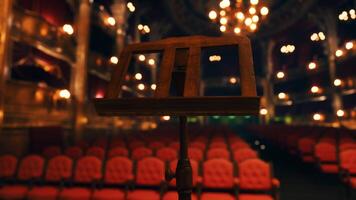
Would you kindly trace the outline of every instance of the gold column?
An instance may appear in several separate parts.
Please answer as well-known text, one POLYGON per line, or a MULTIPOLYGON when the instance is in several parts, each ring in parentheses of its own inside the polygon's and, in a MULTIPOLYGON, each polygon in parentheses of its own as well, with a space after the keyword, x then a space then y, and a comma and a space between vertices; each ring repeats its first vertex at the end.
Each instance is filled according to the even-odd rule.
POLYGON ((2 127, 4 118, 4 96, 6 88, 6 78, 9 67, 8 58, 9 53, 10 31, 12 20, 12 9, 13 1, 11 0, 1 0, 0 3, 0 128, 2 127))
POLYGON ((72 97, 73 109, 73 122, 74 138, 76 141, 81 139, 84 125, 87 121, 85 110, 86 97, 87 93, 87 66, 88 58, 89 38, 91 7, 89 0, 81 0, 79 8, 79 16, 77 16, 77 32, 76 34, 77 38, 76 61, 75 65, 72 69, 71 76, 71 82, 70 89, 72 97))

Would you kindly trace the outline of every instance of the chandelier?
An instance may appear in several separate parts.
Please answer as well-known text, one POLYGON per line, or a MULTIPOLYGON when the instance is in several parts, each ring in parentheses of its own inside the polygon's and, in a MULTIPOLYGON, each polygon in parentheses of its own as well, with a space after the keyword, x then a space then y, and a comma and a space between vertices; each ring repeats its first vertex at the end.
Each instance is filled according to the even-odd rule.
POLYGON ((248 2, 243 0, 221 0, 219 4, 219 10, 211 10, 208 14, 209 18, 214 22, 220 24, 220 31, 224 33, 226 32, 230 33, 241 34, 241 33, 246 34, 257 31, 259 22, 266 18, 269 12, 269 8, 264 5, 257 0, 248 0, 248 2))

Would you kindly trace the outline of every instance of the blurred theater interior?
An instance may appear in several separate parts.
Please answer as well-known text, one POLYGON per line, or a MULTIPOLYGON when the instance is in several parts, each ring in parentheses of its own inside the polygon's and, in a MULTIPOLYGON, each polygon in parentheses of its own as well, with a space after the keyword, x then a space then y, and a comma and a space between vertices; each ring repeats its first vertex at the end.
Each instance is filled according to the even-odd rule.
POLYGON ((271 200, 356 200, 356 0, 0 0, 0 200, 271 200))

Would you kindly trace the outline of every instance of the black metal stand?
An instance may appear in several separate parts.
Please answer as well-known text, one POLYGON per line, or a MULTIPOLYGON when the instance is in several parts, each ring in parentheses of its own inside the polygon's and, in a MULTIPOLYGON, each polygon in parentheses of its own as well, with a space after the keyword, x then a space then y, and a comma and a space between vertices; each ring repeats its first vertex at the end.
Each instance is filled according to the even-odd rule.
POLYGON ((176 170, 176 174, 175 175, 177 184, 177 188, 179 196, 179 200, 191 200, 192 186, 192 170, 190 162, 188 156, 188 143, 187 122, 187 117, 185 116, 180 116, 179 118, 180 128, 179 126, 180 132, 180 158, 179 158, 176 170))

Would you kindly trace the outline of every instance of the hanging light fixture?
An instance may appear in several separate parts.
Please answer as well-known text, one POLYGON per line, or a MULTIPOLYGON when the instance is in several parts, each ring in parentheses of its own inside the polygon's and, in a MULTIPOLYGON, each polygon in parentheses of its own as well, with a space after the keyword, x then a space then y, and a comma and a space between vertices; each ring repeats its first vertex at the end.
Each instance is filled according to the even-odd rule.
POLYGON ((234 1, 228 0, 221 0, 217 7, 209 11, 207 15, 208 15, 209 19, 216 23, 220 24, 220 31, 224 33, 224 32, 237 34, 245 34, 249 33, 254 32, 258 29, 258 25, 269 13, 268 7, 258 0, 238 0, 234 1))

